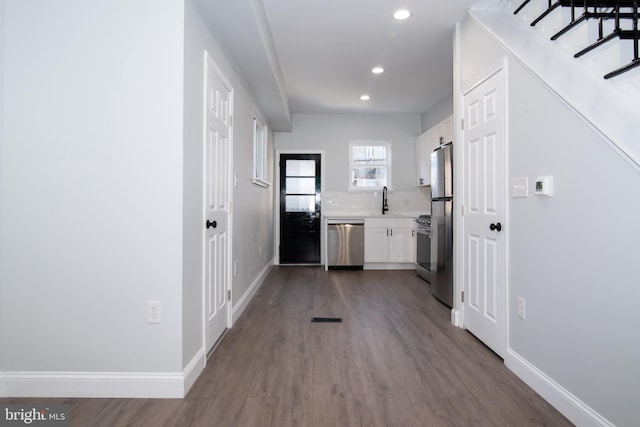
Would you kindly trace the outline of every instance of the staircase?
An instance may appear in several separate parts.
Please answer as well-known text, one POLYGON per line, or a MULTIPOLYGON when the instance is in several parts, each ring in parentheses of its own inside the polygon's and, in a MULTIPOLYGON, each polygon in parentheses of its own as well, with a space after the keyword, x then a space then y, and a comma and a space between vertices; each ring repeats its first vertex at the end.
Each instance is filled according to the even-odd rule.
MULTIPOLYGON (((638 0, 601 1, 587 0, 578 1, 562 0, 502 0, 500 8, 474 9, 469 11, 468 16, 497 42, 497 46, 504 49, 512 60, 520 64, 571 108, 593 129, 604 137, 606 142, 635 168, 640 173, 640 88, 640 66, 638 62, 638 45, 637 30, 638 0)), ((497 54, 493 45, 487 54, 497 54)))
POLYGON ((614 64, 612 68, 604 74, 604 79, 610 79, 628 72, 640 66, 640 57, 639 45, 640 33, 638 27, 639 0, 541 0, 537 1, 525 0, 512 13, 523 15, 523 19, 533 16, 530 25, 534 27, 540 24, 543 32, 551 31, 550 40, 557 41, 565 37, 564 45, 565 49, 575 47, 574 58, 581 58, 590 54, 603 57, 593 61, 598 63, 609 62, 614 64))

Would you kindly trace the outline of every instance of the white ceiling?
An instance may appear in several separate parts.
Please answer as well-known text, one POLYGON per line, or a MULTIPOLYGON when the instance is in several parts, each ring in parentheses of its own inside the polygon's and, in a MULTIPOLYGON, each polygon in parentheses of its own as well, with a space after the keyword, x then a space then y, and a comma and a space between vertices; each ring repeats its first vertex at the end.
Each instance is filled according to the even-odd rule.
POLYGON ((421 114, 452 91, 453 27, 462 19, 469 8, 495 8, 504 0, 195 0, 208 26, 232 62, 236 65, 256 96, 275 130, 286 131, 291 129, 291 113, 384 113, 421 114), (406 21, 395 21, 391 15, 399 8, 409 9, 413 15, 406 21), (372 75, 371 68, 380 65, 386 70, 382 75, 372 75), (360 101, 359 96, 366 93, 372 97, 369 101, 360 101))

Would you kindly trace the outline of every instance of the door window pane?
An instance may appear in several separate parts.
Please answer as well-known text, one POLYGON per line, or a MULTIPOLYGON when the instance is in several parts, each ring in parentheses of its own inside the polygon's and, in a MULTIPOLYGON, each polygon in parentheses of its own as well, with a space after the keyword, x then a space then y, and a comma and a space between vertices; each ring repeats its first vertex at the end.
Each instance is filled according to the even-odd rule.
POLYGON ((286 195, 286 212, 315 212, 315 195, 304 196, 294 195, 286 195))
POLYGON ((286 194, 315 194, 315 178, 286 178, 286 194))
POLYGON ((286 160, 286 176, 302 176, 313 177, 315 176, 316 162, 313 160, 286 160))

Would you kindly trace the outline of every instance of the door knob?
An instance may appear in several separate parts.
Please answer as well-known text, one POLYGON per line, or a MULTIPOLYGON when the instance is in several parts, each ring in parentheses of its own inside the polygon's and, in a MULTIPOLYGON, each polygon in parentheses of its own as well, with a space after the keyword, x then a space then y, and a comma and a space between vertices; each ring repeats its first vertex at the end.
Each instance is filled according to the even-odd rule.
POLYGON ((207 228, 215 228, 217 227, 217 223, 214 219, 214 221, 211 221, 207 220, 206 225, 207 228))
POLYGON ((502 227, 501 223, 497 222, 499 223, 494 224, 490 224, 490 230, 495 231, 493 230, 497 230, 499 232, 501 231, 502 227))

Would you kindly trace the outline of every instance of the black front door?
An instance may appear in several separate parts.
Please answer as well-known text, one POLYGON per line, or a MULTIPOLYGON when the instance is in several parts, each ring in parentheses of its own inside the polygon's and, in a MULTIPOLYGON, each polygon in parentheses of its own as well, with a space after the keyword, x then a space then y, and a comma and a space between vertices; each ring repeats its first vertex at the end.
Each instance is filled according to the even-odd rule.
POLYGON ((321 172, 321 154, 280 154, 280 252, 279 256, 281 264, 309 263, 316 264, 320 263, 321 172))

